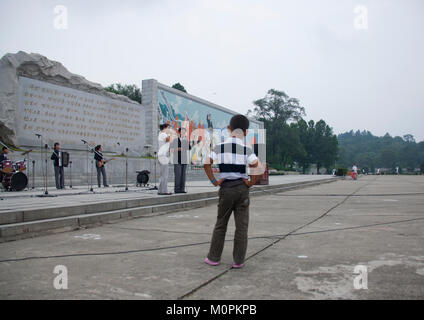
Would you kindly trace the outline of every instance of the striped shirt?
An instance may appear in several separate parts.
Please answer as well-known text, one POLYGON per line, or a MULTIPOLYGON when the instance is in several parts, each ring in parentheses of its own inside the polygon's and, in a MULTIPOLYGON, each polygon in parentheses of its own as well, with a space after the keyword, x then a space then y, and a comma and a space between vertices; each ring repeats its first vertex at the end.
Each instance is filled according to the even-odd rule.
POLYGON ((228 137, 223 143, 216 145, 210 154, 210 158, 216 163, 218 163, 221 179, 233 180, 242 178, 247 179, 249 178, 246 171, 246 166, 254 163, 258 159, 252 150, 252 149, 246 146, 241 139, 234 137, 228 137))

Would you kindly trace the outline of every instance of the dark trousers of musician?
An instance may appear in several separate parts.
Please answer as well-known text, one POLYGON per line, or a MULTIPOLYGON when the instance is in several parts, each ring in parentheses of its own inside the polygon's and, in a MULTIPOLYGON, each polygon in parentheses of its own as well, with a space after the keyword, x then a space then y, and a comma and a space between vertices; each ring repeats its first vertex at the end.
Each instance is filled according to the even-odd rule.
POLYGON ((54 166, 55 178, 56 188, 59 189, 64 189, 65 187, 64 171, 64 167, 62 166, 54 166))
POLYGON ((98 186, 100 189, 101 185, 101 176, 103 176, 103 184, 106 188, 108 186, 107 181, 106 171, 104 166, 102 167, 96 167, 97 171, 97 176, 98 186))
POLYGON ((186 175, 187 164, 174 164, 174 175, 175 179, 174 190, 175 193, 180 193, 185 191, 186 175))

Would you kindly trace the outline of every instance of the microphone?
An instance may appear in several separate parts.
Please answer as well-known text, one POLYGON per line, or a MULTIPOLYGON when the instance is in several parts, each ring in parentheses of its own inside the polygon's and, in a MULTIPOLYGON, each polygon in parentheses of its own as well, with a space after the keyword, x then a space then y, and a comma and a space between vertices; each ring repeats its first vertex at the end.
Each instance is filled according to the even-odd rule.
POLYGON ((85 144, 87 144, 87 141, 81 139, 81 141, 85 144))
POLYGON ((118 145, 120 146, 120 143, 118 141, 117 144, 118 145))

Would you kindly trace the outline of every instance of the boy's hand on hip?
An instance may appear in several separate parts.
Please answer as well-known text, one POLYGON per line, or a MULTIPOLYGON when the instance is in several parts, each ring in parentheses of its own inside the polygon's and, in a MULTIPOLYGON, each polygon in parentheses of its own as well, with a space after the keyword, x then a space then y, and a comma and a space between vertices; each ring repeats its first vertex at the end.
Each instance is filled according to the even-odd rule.
POLYGON ((252 182, 246 179, 242 179, 245 184, 250 188, 252 186, 252 182))
POLYGON ((214 183, 214 186, 220 186, 225 180, 226 179, 222 179, 218 180, 218 181, 214 183))

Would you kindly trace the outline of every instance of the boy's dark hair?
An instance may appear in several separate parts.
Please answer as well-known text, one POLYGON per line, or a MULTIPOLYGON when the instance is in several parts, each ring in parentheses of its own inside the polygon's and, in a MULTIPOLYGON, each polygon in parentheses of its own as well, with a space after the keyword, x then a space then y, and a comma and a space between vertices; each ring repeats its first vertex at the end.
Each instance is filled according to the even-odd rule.
POLYGON ((249 127, 250 122, 246 116, 240 114, 232 117, 229 125, 231 130, 233 131, 237 129, 240 129, 244 131, 245 132, 249 127))
POLYGON ((2 149, 2 151, 8 150, 9 149, 5 146, 3 146, 2 149))
POLYGON ((101 148, 101 145, 97 145, 95 148, 96 152, 97 151, 101 148))

